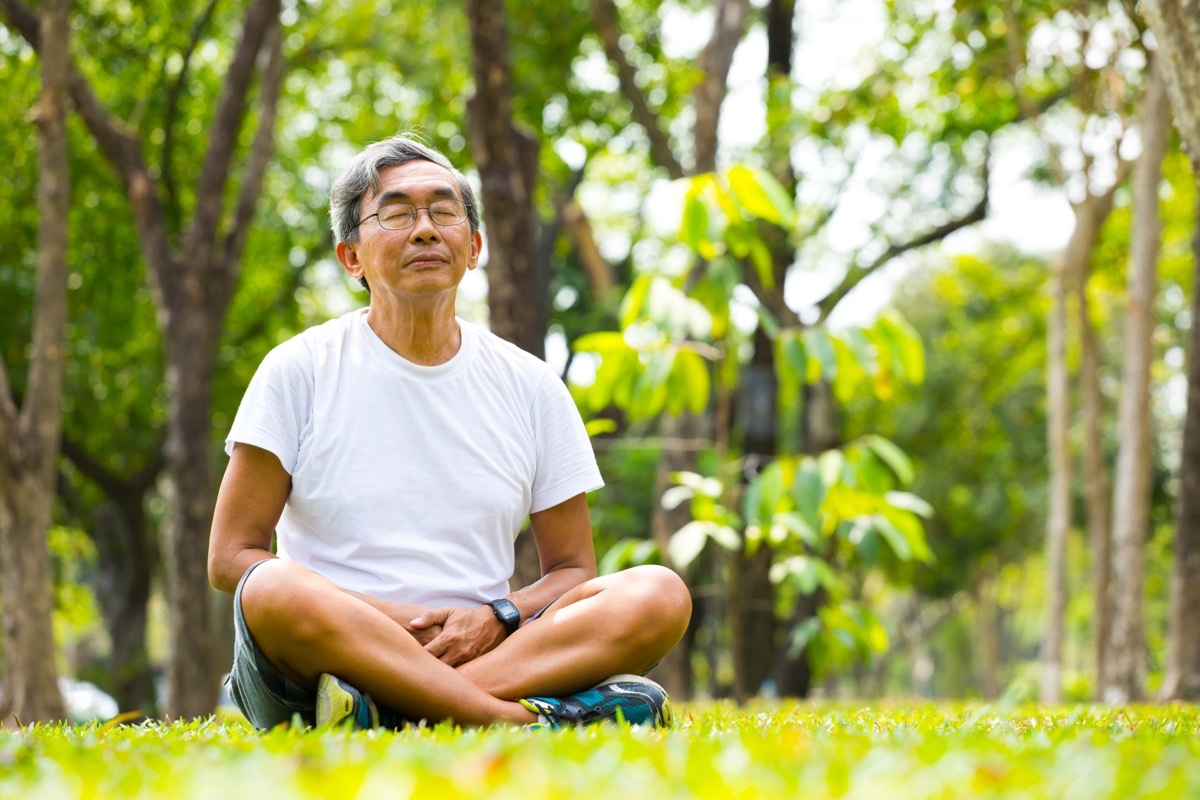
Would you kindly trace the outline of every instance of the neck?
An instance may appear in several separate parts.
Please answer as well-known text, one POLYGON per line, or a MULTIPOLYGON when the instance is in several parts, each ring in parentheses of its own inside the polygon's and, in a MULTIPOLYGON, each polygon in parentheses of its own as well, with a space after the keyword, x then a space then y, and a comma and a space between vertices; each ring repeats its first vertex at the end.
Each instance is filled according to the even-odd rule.
POLYGON ((367 321, 371 328, 389 348, 411 362, 425 366, 435 366, 449 361, 458 351, 461 345, 461 333, 454 311, 453 297, 432 307, 416 308, 410 305, 393 306, 380 301, 373 294, 367 316, 367 321))

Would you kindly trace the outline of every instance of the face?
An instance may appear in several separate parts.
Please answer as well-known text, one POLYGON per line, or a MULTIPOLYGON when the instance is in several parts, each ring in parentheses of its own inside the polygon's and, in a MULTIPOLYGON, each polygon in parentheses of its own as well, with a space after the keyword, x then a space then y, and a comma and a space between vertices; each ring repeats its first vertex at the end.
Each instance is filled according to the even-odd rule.
MULTIPOLYGON (((356 279, 366 277, 373 296, 390 293, 415 295, 454 292, 468 269, 474 269, 482 246, 482 237, 478 232, 472 233, 468 220, 455 225, 440 226, 433 222, 427 210, 420 210, 413 226, 402 230, 383 229, 373 216, 358 227, 358 240, 352 243, 342 242, 337 245, 337 255, 347 273, 356 279)), ((380 173, 381 187, 378 194, 364 198, 361 217, 365 218, 397 202, 425 209, 437 200, 449 198, 461 200, 456 180, 449 170, 427 161, 415 160, 401 165, 384 168, 380 173)))

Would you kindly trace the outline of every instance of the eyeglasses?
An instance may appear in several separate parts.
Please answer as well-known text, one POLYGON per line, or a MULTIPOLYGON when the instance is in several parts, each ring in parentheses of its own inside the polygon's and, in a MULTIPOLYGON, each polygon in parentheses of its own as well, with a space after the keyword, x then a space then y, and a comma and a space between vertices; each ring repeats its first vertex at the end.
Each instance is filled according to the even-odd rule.
POLYGON ((403 230, 411 227, 415 224, 419 210, 427 210, 432 221, 439 226, 451 226, 460 224, 467 218, 469 205, 455 199, 436 200, 427 207, 417 207, 407 204, 390 204, 358 221, 356 228, 374 216, 382 228, 390 230, 403 230))

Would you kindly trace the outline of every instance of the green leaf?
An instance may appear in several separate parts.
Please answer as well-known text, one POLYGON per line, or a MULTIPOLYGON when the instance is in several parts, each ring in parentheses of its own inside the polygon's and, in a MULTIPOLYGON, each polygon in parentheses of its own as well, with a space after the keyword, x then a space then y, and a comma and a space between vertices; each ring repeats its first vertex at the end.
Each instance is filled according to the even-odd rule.
POLYGON ((924 348, 919 335, 897 311, 889 309, 882 314, 877 325, 887 333, 895 347, 897 357, 904 377, 911 383, 917 385, 923 383, 925 375, 925 361, 924 348))
POLYGON ((934 511, 931 505, 921 498, 913 494, 906 492, 892 491, 885 494, 885 500, 894 507, 908 511, 928 519, 933 517, 934 511))
POLYGON ((809 458, 802 460, 791 488, 791 495, 797 511, 811 524, 815 524, 818 518, 819 510, 826 493, 826 484, 822 479, 820 471, 815 460, 809 458))
POLYGON ((785 226, 793 214, 793 208, 791 199, 787 192, 775 178, 758 169, 742 166, 734 166, 727 172, 727 179, 732 193, 742 208, 751 215, 776 225, 785 226))
POLYGON ((911 561, 913 557, 913 551, 905 534, 901 531, 883 514, 877 514, 872 517, 872 522, 874 527, 888 544, 898 559, 905 562, 911 561))
POLYGON ((777 375, 781 383, 804 381, 808 370, 807 357, 801 330, 792 328, 782 330, 776 340, 778 349, 775 367, 777 375))
POLYGON ((645 274, 637 277, 632 284, 622 301, 619 316, 621 329, 629 328, 642 315, 648 293, 655 279, 652 275, 645 274))
POLYGON ((710 392, 710 381, 708 369, 704 359, 692 349, 682 346, 676 351, 668 380, 667 411, 677 416, 686 409, 695 414, 701 414, 708 405, 710 392))
POLYGON ((617 424, 614 420, 606 418, 594 418, 585 423, 585 429, 589 437, 593 437, 613 432, 617 429, 617 424))
POLYGON ((706 526, 713 523, 694 521, 686 524, 671 537, 668 547, 668 554, 673 565, 679 569, 685 569, 693 563, 702 551, 708 539, 706 526))
POLYGON ((914 475, 913 467, 910 459, 898 446, 882 436, 872 434, 862 438, 863 443, 891 468, 902 485, 910 484, 914 475))
POLYGON ((807 383, 815 383, 820 380, 833 381, 836 377, 836 355, 828 334, 823 328, 807 328, 804 333, 805 344, 808 355, 806 378, 807 383))

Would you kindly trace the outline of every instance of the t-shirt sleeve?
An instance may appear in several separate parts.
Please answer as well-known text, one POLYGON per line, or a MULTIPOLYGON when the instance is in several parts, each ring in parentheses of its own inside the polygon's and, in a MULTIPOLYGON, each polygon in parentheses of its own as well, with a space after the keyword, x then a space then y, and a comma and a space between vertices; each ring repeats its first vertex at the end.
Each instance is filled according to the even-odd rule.
POLYGON ((538 388, 532 408, 537 464, 533 485, 530 512, 535 513, 555 506, 582 492, 589 492, 604 485, 584 424, 565 384, 548 369, 538 388))
POLYGON ((303 357, 307 350, 298 342, 293 340, 273 349, 260 365, 246 390, 225 443, 226 454, 232 454, 235 443, 244 443, 265 449, 276 455, 289 475, 293 474, 298 462, 302 436, 310 414, 312 398, 312 370, 307 367, 303 357))

